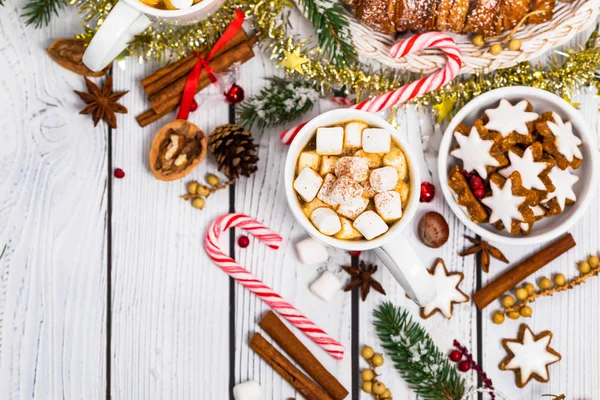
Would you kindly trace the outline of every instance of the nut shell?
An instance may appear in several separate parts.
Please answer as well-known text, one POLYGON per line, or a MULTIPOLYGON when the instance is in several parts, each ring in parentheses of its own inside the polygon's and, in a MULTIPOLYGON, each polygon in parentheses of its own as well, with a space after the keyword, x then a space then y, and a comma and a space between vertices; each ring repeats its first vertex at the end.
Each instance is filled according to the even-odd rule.
POLYGON ((436 212, 426 212, 421 218, 418 224, 418 234, 422 242, 429 247, 438 248, 445 244, 449 237, 449 230, 448 223, 442 215, 436 212))
POLYGON ((63 67, 77 74, 84 76, 99 77, 104 75, 108 72, 109 66, 97 72, 91 70, 82 62, 83 55, 86 49, 86 43, 83 39, 67 38, 56 39, 47 50, 48 55, 57 63, 63 67))
POLYGON ((185 120, 178 119, 162 127, 154 137, 149 154, 149 162, 151 170, 156 179, 163 181, 171 181, 179 179, 187 175, 203 161, 207 152, 207 136, 197 126, 185 120), (167 168, 163 168, 161 160, 163 160, 165 151, 170 141, 170 135, 181 135, 186 141, 180 145, 185 148, 186 144, 193 147, 191 162, 186 162, 183 168, 175 168, 175 171, 171 171, 167 168))

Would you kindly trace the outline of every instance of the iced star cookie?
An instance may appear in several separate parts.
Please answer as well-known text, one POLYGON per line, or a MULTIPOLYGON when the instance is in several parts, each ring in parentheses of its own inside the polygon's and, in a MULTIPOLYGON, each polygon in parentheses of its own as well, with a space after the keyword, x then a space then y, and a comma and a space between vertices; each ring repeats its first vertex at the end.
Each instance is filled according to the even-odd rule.
POLYGON ((452 316, 454 304, 463 303, 468 301, 469 297, 458 288, 464 277, 463 273, 457 272, 453 272, 449 273, 442 258, 438 258, 430 270, 437 293, 435 299, 420 309, 420 316, 425 320, 437 312, 441 313, 445 318, 450 319, 452 316))
POLYGON ((533 379, 544 383, 549 381, 549 365, 553 364, 561 360, 561 355, 549 346, 552 338, 552 333, 546 330, 535 335, 526 324, 521 324, 518 335, 516 339, 503 339, 502 344, 508 355, 499 365, 500 370, 511 370, 515 372, 516 378, 516 385, 520 388, 525 387, 529 381, 533 379))
POLYGON ((485 223, 488 219, 488 214, 484 207, 480 203, 474 195, 465 177, 457 166, 455 166, 450 173, 448 179, 448 184, 456 200, 458 205, 462 207, 471 220, 478 223, 485 223))
POLYGON ((535 127, 535 122, 539 119, 539 115, 533 111, 532 105, 528 102, 524 100, 514 105, 502 98, 497 108, 485 110, 482 120, 482 124, 486 131, 499 145, 502 151, 505 151, 512 146, 519 144, 531 144, 534 139, 532 133, 535 127))
POLYGON ((556 164, 554 160, 550 157, 544 156, 543 152, 542 143, 535 142, 524 150, 516 146, 511 147, 508 153, 508 158, 510 162, 509 166, 498 171, 504 178, 508 178, 515 171, 519 172, 522 180, 522 185, 527 189, 533 189, 546 192, 555 190, 551 181, 547 176, 550 171, 556 164))
POLYGON ((450 154, 463 161, 463 169, 469 172, 476 171, 482 179, 486 179, 489 173, 493 172, 499 167, 506 166, 509 162, 493 140, 487 138, 478 131, 476 127, 469 128, 463 124, 459 124, 454 132, 454 136, 459 145, 450 154))
POLYGON ((537 123, 536 127, 538 131, 543 137, 543 149, 555 158, 559 167, 564 170, 569 167, 576 169, 581 165, 583 157, 579 147, 582 143, 581 139, 574 134, 572 125, 570 121, 564 122, 559 115, 554 112, 544 112, 542 115, 542 120, 537 123))
POLYGON ((573 190, 573 186, 579 179, 579 177, 573 174, 567 169, 563 170, 556 166, 549 172, 548 177, 552 182, 555 187, 554 191, 549 193, 541 203, 548 208, 548 215, 555 215, 560 213, 564 210, 566 205, 572 205, 576 200, 576 196, 573 190))
POLYGON ((495 226, 499 230, 505 229, 512 234, 516 234, 521 232, 521 223, 533 223, 535 219, 531 207, 537 204, 537 195, 534 191, 526 189, 522 186, 522 181, 519 172, 514 172, 506 179, 497 173, 492 174, 489 179, 490 183, 491 193, 486 195, 481 201, 484 205, 490 209, 490 213, 489 222, 495 226))

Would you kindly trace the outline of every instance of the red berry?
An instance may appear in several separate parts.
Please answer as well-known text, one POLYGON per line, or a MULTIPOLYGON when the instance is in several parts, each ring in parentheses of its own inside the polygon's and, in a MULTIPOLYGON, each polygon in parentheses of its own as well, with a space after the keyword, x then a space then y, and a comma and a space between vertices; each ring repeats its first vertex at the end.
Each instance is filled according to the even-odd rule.
POLYGON ((198 108, 198 103, 194 100, 196 99, 192 99, 192 102, 190 107, 190 111, 193 112, 197 110, 198 108))
POLYGON ((473 191, 474 196, 478 199, 482 199, 485 195, 485 192, 483 188, 478 188, 473 191))
POLYGON ((454 362, 457 362, 461 360, 462 358, 462 354, 457 350, 453 350, 449 355, 449 359, 454 362))
POLYGON ((471 176, 470 181, 469 179, 469 184, 473 190, 481 188, 484 188, 483 182, 481 178, 477 176, 471 176))
POLYGON ((242 248, 246 248, 249 246, 250 242, 249 238, 246 236, 240 236, 238 240, 238 245, 242 248))
POLYGON ((467 179, 470 179, 472 175, 473 174, 468 173, 466 170, 462 169, 458 171, 467 179))
POLYGON ((243 88, 236 84, 232 84, 234 85, 225 93, 224 92, 226 102, 229 104, 235 104, 239 103, 244 100, 245 95, 244 90, 243 88))
POLYGON ((358 257, 361 253, 361 251, 348 251, 349 254, 353 257, 358 257))
POLYGON ((122 169, 118 168, 117 167, 114 171, 114 177, 120 179, 124 178, 125 177, 125 173, 122 169))
POLYGON ((435 186, 432 184, 428 182, 424 182, 421 184, 420 193, 420 202, 430 202, 434 199, 435 195, 435 186))
POLYGON ((465 360, 463 361, 462 361, 458 364, 458 368, 460 372, 465 372, 469 371, 471 367, 471 363, 469 361, 465 360))

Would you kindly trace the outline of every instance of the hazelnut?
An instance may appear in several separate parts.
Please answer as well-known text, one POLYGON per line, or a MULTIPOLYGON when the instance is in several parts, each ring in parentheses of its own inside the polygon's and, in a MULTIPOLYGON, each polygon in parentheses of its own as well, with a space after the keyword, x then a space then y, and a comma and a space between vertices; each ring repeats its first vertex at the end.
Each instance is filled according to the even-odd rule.
POLYGON ((436 212, 426 212, 421 218, 418 224, 418 234, 422 242, 426 245, 433 248, 439 248, 447 242, 449 235, 449 230, 448 223, 442 215, 436 212))

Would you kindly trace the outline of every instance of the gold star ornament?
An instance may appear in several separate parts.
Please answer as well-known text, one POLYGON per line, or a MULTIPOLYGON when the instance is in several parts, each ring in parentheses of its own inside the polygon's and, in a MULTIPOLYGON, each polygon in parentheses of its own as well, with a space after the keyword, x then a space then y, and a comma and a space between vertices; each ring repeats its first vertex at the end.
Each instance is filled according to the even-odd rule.
POLYGON ((449 119, 450 114, 454 109, 455 104, 457 99, 455 95, 447 99, 444 95, 441 103, 433 106, 433 109, 437 111, 438 115, 437 122, 439 124, 445 119, 449 119))
POLYGON ((303 57, 300 53, 300 48, 295 48, 292 52, 286 51, 288 50, 283 50, 284 54, 284 59, 277 66, 288 68, 297 72, 302 75, 305 73, 301 66, 309 62, 309 58, 303 57))

